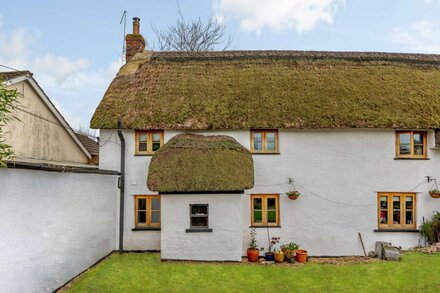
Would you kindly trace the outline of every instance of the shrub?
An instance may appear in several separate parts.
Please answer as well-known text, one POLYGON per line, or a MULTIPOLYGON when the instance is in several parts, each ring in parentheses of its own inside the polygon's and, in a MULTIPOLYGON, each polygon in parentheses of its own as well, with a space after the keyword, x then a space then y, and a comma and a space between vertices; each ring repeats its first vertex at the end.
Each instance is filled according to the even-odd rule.
POLYGON ((420 227, 420 233, 422 238, 426 240, 429 244, 432 244, 436 242, 440 242, 440 212, 436 212, 433 216, 431 220, 427 221, 424 221, 422 225, 420 227))

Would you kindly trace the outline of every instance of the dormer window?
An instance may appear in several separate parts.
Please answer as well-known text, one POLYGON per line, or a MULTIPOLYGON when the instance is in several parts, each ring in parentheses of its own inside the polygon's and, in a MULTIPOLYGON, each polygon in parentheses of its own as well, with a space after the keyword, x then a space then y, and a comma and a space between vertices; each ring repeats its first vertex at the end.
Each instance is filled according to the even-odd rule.
POLYGON ((275 154, 279 153, 279 137, 277 128, 272 130, 251 130, 251 152, 255 154, 262 153, 275 153, 275 154))
POLYGON ((135 143, 136 145, 135 154, 144 155, 149 155, 154 154, 154 152, 158 150, 163 144, 163 130, 150 130, 148 131, 136 130, 135 137, 135 143))
POLYGON ((427 158, 427 131, 396 131, 396 158, 420 159, 427 158))

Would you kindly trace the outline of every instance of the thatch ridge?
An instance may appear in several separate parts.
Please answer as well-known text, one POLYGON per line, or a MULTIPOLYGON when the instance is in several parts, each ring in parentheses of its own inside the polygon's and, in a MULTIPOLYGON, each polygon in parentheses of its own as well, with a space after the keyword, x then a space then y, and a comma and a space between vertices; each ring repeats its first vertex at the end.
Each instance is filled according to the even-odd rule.
POLYGON ((92 128, 116 128, 118 118, 122 118, 123 126, 130 129, 238 129, 261 128, 299 128, 305 129, 328 128, 440 128, 440 55, 363 52, 326 52, 268 51, 182 52, 145 52, 134 55, 132 60, 122 68, 107 90, 91 121, 92 128))
POLYGON ((250 152, 233 138, 228 136, 207 136, 191 134, 179 134, 171 139, 155 153, 149 165, 147 185, 150 190, 165 193, 179 193, 204 192, 208 193, 217 192, 237 192, 252 188, 254 184, 254 173, 252 156, 250 152))

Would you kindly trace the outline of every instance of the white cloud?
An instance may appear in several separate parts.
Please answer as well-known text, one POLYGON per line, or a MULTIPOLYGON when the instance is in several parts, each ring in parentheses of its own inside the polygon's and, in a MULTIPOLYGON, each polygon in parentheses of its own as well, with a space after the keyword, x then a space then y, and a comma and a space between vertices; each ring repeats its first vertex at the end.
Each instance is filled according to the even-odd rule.
POLYGON ((407 27, 395 27, 391 32, 391 40, 400 47, 404 47, 404 49, 416 52, 427 53, 440 53, 440 22, 436 21, 432 21, 422 20, 423 21, 416 22, 407 27))
POLYGON ((218 19, 235 19, 239 21, 241 29, 245 31, 253 31, 259 33, 266 27, 276 32, 287 30, 294 30, 299 33, 313 29, 317 23, 322 22, 329 24, 333 24, 333 17, 338 7, 344 4, 346 0, 250 0, 217 0, 216 4, 217 16, 218 19))
MULTIPOLYGON (((40 35, 38 31, 33 29, 21 27, 9 32, 2 30, 0 14, 0 64, 21 70, 29 70, 34 73, 35 78, 46 92, 69 123, 73 128, 77 128, 81 125, 88 125, 90 117, 103 94, 106 88, 114 77, 119 69, 121 61, 114 61, 104 68, 92 68, 92 63, 86 58, 72 59, 65 56, 61 56, 50 53, 41 53, 38 49, 40 35)), ((5 71, 5 68, 0 67, 0 71, 5 71)))

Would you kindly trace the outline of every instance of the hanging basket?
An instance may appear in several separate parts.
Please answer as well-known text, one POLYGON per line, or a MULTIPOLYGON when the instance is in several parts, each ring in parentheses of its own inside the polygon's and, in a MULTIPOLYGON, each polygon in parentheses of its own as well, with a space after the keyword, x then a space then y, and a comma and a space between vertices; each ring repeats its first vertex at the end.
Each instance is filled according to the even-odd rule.
POLYGON ((429 190, 429 194, 432 198, 436 199, 439 199, 440 197, 440 191, 438 190, 431 190, 430 192, 429 190))
POLYGON ((288 191, 290 192, 286 192, 286 196, 287 195, 289 199, 294 200, 298 199, 300 195, 300 192, 298 191, 288 191))

